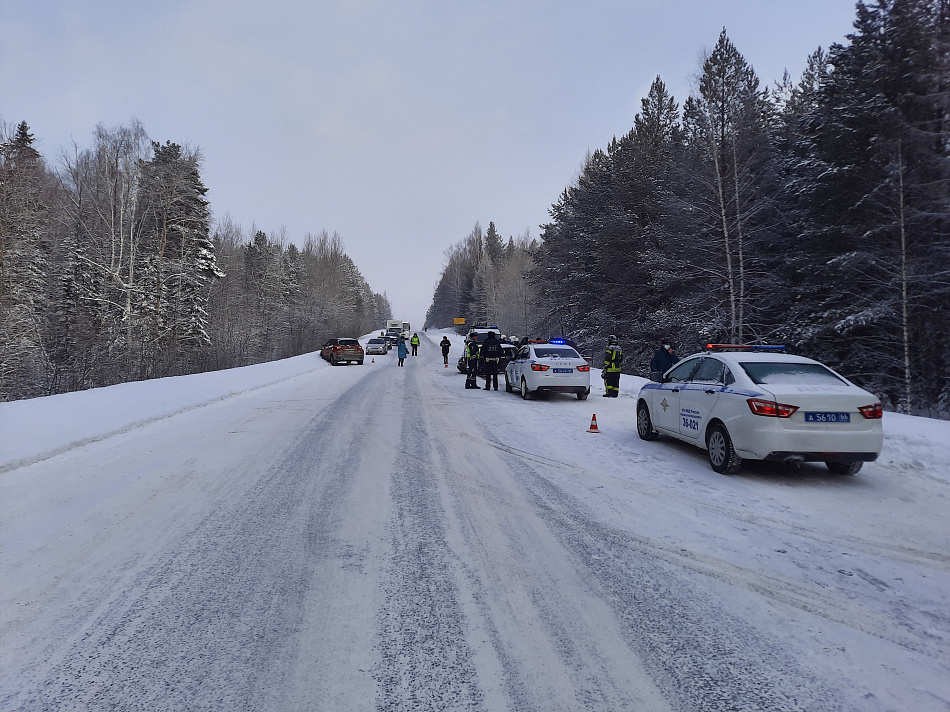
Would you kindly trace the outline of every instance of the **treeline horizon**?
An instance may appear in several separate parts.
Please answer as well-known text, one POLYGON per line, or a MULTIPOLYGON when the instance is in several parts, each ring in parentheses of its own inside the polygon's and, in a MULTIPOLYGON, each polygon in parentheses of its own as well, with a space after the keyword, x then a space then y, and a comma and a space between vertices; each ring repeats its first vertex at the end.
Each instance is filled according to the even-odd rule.
MULTIPOLYGON (((950 2, 946 0, 879 0, 857 3, 854 30, 845 43, 812 53, 798 82, 787 75, 767 88, 724 31, 702 62, 696 90, 680 105, 657 76, 629 132, 587 156, 580 172, 553 205, 521 279, 534 300, 528 329, 532 334, 564 333, 598 356, 609 334, 616 334, 625 346, 624 372, 646 375, 649 356, 662 340, 671 340, 683 356, 711 343, 784 343, 793 351, 821 360, 881 397, 887 409, 941 417, 950 416, 950 2)), ((451 250, 429 314, 442 316, 452 298, 489 321, 497 321, 479 273, 494 258, 470 235, 451 250)))
POLYGON ((150 139, 140 121, 117 127, 96 126, 92 146, 63 153, 57 166, 51 167, 36 149, 26 120, 13 127, 0 123, 0 401, 55 394, 137 380, 243 366, 314 351, 333 335, 371 332, 392 316, 387 296, 375 293, 346 254, 339 234, 305 234, 302 248, 292 243, 283 232, 272 236, 253 227, 246 232, 225 216, 214 225, 200 172, 201 151, 167 141, 163 144, 150 139))

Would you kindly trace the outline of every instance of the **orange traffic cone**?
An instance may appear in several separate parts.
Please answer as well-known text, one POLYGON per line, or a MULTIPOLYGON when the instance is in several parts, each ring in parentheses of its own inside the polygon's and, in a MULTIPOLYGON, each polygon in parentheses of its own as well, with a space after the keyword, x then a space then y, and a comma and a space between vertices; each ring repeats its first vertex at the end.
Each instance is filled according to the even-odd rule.
POLYGON ((596 414, 593 414, 591 423, 590 427, 586 432, 593 433, 598 433, 602 432, 598 429, 596 418, 596 414))

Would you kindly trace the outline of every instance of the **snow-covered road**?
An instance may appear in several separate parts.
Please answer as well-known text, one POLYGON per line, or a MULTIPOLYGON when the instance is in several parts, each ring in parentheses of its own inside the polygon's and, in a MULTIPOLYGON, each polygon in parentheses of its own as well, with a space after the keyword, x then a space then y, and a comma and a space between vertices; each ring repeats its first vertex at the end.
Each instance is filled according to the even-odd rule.
POLYGON ((624 377, 621 399, 601 399, 600 378, 589 402, 561 396, 527 402, 507 393, 464 390, 457 370, 442 368, 437 332, 399 369, 392 354, 360 367, 331 367, 312 357, 235 371, 231 379, 247 381, 216 394, 207 374, 0 406, 0 710, 611 710, 916 710, 950 710, 950 423, 887 415, 885 454, 856 477, 834 476, 821 466, 749 465, 735 478, 714 474, 699 449, 665 440, 645 444, 635 436, 633 398, 640 379, 624 377), (152 413, 140 403, 119 419, 114 412, 135 388, 136 398, 163 404, 152 413), (59 439, 26 434, 46 422, 70 434, 59 439), (602 434, 585 432, 595 411, 602 434))

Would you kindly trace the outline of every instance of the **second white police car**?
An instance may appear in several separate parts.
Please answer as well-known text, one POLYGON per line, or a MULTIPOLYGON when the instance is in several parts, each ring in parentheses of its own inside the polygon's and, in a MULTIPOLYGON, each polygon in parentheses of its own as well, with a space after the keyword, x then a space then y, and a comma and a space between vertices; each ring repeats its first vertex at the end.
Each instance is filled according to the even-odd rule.
POLYGON ((743 459, 825 463, 833 473, 856 474, 864 462, 876 460, 883 444, 882 405, 874 395, 862 389, 816 360, 784 353, 784 347, 709 345, 706 351, 682 359, 663 375, 661 382, 645 384, 638 393, 637 430, 641 439, 652 440, 662 433, 707 449, 711 468, 726 475, 737 472, 743 459))
POLYGON ((526 400, 537 394, 553 392, 571 393, 576 395, 579 400, 586 400, 590 392, 590 364, 571 346, 555 339, 549 342, 524 344, 517 349, 512 359, 505 368, 505 390, 512 393, 516 388, 526 400))

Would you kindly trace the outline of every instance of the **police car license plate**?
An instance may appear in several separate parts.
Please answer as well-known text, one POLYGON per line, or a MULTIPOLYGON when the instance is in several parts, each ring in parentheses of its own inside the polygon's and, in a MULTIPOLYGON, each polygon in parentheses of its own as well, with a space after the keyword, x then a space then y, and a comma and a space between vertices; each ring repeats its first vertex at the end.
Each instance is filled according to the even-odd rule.
POLYGON ((804 412, 805 422, 832 423, 850 423, 850 413, 844 412, 804 412))
POLYGON ((554 368, 552 372, 557 373, 565 374, 572 373, 574 369, 572 368, 554 368))

